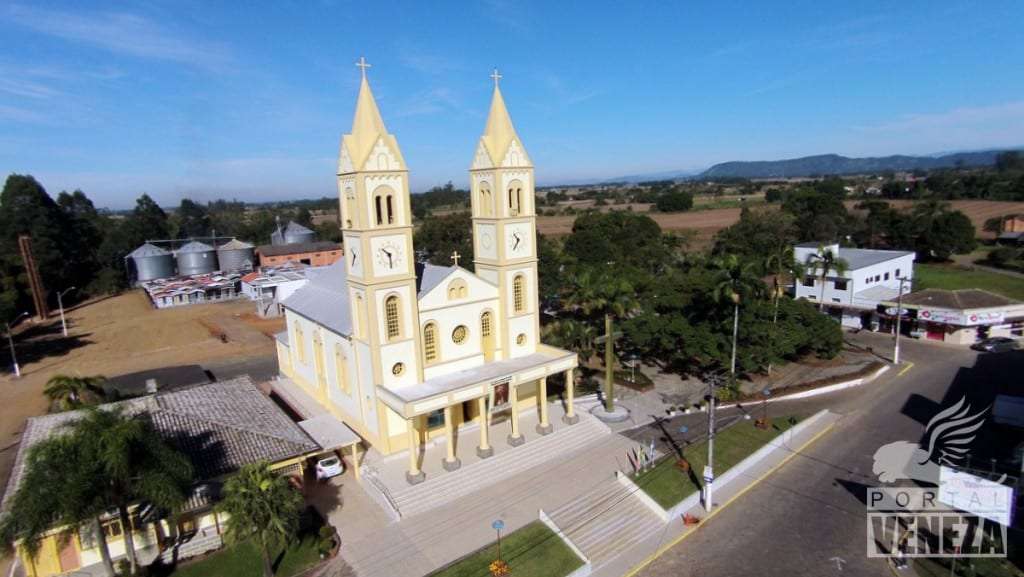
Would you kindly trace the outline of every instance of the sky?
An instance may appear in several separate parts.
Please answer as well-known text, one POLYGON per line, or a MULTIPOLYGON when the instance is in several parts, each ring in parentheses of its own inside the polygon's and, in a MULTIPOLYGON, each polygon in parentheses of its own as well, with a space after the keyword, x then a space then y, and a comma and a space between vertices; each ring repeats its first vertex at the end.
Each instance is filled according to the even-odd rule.
POLYGON ((492 68, 500 68, 503 94, 520 136, 532 158, 539 184, 567 183, 670 170, 698 169, 729 160, 767 160, 833 152, 851 156, 933 153, 1024 145, 1024 2, 993 0, 982 3, 937 1, 639 2, 482 0, 477 2, 365 2, 327 1, 207 2, 200 0, 121 2, 54 2, 13 0, 0 3, 0 171, 34 175, 52 193, 81 188, 100 206, 127 209, 142 192, 171 207, 185 197, 201 201, 225 198, 256 202, 337 195, 335 177, 339 137, 351 127, 362 55, 373 66, 367 71, 386 124, 401 144, 414 193, 450 181, 463 188, 490 101, 492 68))

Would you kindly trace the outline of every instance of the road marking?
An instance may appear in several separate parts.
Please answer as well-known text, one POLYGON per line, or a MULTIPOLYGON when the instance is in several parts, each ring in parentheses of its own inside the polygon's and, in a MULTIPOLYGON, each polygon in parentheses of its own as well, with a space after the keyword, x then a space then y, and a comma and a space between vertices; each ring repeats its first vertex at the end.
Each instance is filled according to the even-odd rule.
POLYGON ((901 376, 914 367, 914 363, 912 362, 907 361, 905 366, 897 375, 897 376, 901 376))
POLYGON ((842 573, 843 568, 843 564, 847 562, 846 561, 840 557, 836 556, 831 558, 830 561, 834 561, 836 564, 837 570, 842 573))
POLYGON ((663 546, 628 572, 622 577, 632 577, 670 549, 677 545, 692 534, 696 533, 701 527, 705 526, 708 521, 736 500, 784 465, 827 433, 831 431, 837 421, 833 421, 824 429, 816 434, 806 442, 788 455, 781 461, 769 469, 763 474, 716 508, 702 519, 700 524, 676 537, 673 541, 663 546))

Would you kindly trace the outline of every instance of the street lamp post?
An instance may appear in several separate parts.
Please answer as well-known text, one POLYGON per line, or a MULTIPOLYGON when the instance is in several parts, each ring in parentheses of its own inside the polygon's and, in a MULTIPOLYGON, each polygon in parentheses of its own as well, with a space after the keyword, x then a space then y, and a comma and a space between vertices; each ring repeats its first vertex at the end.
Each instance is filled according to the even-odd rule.
POLYGON ((73 286, 63 291, 58 293, 57 297, 59 308, 62 327, 62 332, 64 337, 68 336, 67 328, 62 300, 63 296, 69 292, 77 288, 73 286))
POLYGON ((896 322, 895 333, 895 342, 893 360, 893 365, 899 365, 899 360, 901 323, 901 319, 903 314, 902 304, 903 284, 907 281, 906 277, 899 277, 899 292, 897 300, 896 322))
POLYGON ((713 450, 715 431, 715 392, 714 388, 719 375, 712 375, 708 381, 709 398, 708 411, 708 446, 707 463, 704 468, 703 475, 704 484, 703 489, 705 510, 710 513, 712 509, 713 502, 712 487, 714 478, 713 467, 713 450))
POLYGON ((28 316, 28 312, 23 312, 11 321, 5 323, 13 366, 14 372, 17 379, 21 376, 19 363, 17 361, 14 343, 12 333, 11 323, 15 323, 22 318, 28 316))

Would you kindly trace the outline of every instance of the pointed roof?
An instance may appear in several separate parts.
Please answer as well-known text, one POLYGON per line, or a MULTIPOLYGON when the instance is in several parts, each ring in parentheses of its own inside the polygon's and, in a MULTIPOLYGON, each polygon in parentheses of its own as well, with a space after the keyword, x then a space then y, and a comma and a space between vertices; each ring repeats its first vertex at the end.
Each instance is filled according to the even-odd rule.
POLYGON ((499 87, 496 81, 492 97, 488 119, 481 139, 494 165, 500 166, 505 158, 512 143, 517 142, 520 149, 524 149, 512 122, 499 87))
POLYGON ((384 139, 385 143, 396 156, 403 169, 405 165, 398 147, 397 140, 387 130, 366 77, 364 73, 361 81, 351 132, 343 136, 343 145, 346 149, 356 170, 362 170, 370 153, 380 140, 384 139))

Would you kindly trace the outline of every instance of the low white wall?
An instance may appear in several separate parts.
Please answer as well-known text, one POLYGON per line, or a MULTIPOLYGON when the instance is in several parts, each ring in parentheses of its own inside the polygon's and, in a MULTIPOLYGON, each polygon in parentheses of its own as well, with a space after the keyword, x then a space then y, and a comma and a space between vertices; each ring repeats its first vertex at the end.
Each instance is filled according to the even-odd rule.
POLYGON ((637 497, 653 512, 663 521, 667 523, 670 519, 667 512, 652 498, 646 492, 642 490, 625 474, 620 471, 616 470, 615 475, 617 480, 630 491, 633 495, 637 497))
MULTIPOLYGON (((828 413, 828 409, 823 409, 780 434, 774 439, 723 473, 714 480, 719 487, 735 479, 779 449, 784 448, 792 441, 793 437, 823 419, 828 413)), ((666 521, 679 516, 700 503, 701 492, 697 491, 666 511, 645 493, 641 489, 636 492, 648 507, 666 521)), ((626 475, 620 472, 616 472, 621 481, 626 475)), ((627 477, 628 486, 637 487, 627 477)))

